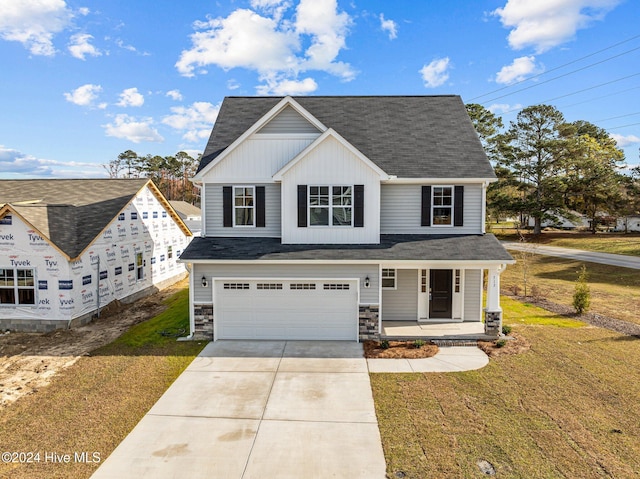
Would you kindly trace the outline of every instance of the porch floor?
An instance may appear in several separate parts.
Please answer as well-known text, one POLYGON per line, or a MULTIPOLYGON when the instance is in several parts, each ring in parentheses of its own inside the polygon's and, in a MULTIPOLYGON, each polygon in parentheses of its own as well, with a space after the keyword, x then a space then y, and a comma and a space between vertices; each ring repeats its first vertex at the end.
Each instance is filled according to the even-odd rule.
POLYGON ((492 340, 496 338, 488 336, 484 333, 484 323, 480 322, 423 323, 419 323, 416 321, 382 321, 382 331, 381 337, 386 338, 414 338, 449 340, 492 340))

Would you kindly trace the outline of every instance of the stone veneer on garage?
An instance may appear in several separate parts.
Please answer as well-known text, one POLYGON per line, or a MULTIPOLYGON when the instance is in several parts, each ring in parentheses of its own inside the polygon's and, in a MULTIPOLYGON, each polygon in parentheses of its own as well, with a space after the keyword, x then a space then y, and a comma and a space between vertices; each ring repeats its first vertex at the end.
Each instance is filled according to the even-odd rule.
POLYGON ((194 332, 193 330, 194 339, 199 339, 214 340, 214 304, 195 304, 194 307, 194 332))
POLYGON ((485 334, 490 336, 497 337, 501 335, 502 329, 502 312, 500 311, 495 312, 485 311, 485 324, 484 328, 485 330, 485 334))
POLYGON ((359 305, 359 341, 368 340, 378 340, 380 335, 379 326, 379 305, 359 305))

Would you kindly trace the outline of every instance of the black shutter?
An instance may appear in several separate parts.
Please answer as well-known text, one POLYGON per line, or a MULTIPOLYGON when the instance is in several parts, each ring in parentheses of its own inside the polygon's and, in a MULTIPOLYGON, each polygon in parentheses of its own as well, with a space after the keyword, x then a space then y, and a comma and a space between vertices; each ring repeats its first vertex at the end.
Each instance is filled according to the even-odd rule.
POLYGON ((464 186, 455 186, 454 193, 454 217, 453 222, 455 227, 463 227, 464 199, 464 186))
POLYGON ((231 186, 223 186, 223 227, 233 227, 233 190, 231 186))
POLYGON ((364 185, 354 185, 354 223, 353 221, 354 227, 364 227, 364 185))
POLYGON ((256 210, 256 227, 265 227, 265 186, 256 186, 256 204, 255 202, 256 210))
POLYGON ((307 185, 298 185, 298 190, 297 194, 298 198, 298 227, 307 227, 307 185))
POLYGON ((431 186, 422 186, 421 222, 421 226, 431 226, 431 186))

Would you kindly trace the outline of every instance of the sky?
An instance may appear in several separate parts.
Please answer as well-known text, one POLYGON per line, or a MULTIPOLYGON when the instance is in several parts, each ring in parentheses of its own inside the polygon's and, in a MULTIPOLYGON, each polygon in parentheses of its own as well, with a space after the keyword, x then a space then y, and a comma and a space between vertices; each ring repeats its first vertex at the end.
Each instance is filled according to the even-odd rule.
POLYGON ((567 121, 586 120, 606 129, 624 150, 629 167, 640 164, 640 2, 633 0, 193 0, 184 2, 164 0, 0 0, 0 178, 106 177, 104 165, 125 151, 165 156, 185 151, 195 157, 203 150, 224 96, 285 95, 460 95, 465 103, 479 103, 502 117, 506 127, 525 106, 545 103, 559 108, 567 121))

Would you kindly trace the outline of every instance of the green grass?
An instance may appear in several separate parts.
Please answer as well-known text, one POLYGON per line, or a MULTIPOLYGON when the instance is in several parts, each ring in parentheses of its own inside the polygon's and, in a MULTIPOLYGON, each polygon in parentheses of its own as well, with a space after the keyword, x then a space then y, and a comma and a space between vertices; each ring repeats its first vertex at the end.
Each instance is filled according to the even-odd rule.
POLYGON ((533 306, 518 306, 515 302, 504 301, 504 312, 515 332, 527 339, 531 346, 529 350, 517 355, 505 355, 495 358, 483 369, 461 373, 389 374, 371 374, 372 387, 389 477, 394 477, 401 470, 407 478, 485 478, 476 464, 484 459, 493 464, 500 478, 598 478, 603 477, 636 478, 640 469, 640 402, 640 340, 598 328, 580 327, 574 322, 540 325, 551 315, 533 306))
POLYGON ((504 323, 511 326, 518 325, 537 325, 552 326, 568 328, 577 328, 585 326, 584 322, 553 313, 534 306, 529 303, 523 303, 508 297, 501 297, 501 304, 504 310, 504 323))
MULTIPOLYGON (((91 357, 82 357, 75 364, 54 376, 50 384, 33 394, 21 398, 3 411, 0 421, 0 451, 52 451, 62 454, 86 451, 99 453, 103 462, 201 350, 206 342, 181 342, 159 334, 163 331, 176 331, 188 325, 188 292, 184 290, 167 299, 168 309, 157 316, 133 327, 114 342, 91 353, 91 357)), ((99 465, 82 463, 56 464, 42 462, 38 464, 0 464, 0 478, 89 478, 99 465)))

